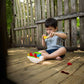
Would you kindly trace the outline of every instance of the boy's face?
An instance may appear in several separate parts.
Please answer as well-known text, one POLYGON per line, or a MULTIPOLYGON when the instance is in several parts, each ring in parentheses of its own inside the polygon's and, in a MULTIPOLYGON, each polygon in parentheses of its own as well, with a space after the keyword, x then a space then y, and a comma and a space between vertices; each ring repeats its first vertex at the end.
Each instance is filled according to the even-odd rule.
POLYGON ((58 29, 53 27, 49 26, 51 27, 46 28, 46 32, 49 34, 52 32, 56 32, 57 30, 58 29))

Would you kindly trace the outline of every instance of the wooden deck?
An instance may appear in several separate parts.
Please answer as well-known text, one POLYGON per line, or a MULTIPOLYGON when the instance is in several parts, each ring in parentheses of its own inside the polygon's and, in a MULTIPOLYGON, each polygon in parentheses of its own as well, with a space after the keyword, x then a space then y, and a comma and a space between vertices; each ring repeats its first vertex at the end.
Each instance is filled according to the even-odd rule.
POLYGON ((18 84, 84 84, 84 53, 83 51, 67 52, 66 56, 65 57, 62 61, 52 60, 47 60, 39 64, 31 63, 27 58, 27 54, 28 52, 32 52, 39 51, 35 48, 11 48, 13 49, 9 49, 8 52, 9 55, 7 61, 7 68, 8 78, 12 80, 18 84), (68 67, 67 63, 70 62, 73 64, 69 66, 68 67), (70 73, 68 74, 62 73, 61 71, 64 71, 70 73))

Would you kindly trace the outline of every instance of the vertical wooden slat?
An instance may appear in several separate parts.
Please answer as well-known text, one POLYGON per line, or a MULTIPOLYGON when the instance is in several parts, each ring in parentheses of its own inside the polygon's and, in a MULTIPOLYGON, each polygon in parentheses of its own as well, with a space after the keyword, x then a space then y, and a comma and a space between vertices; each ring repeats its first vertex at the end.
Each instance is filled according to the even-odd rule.
POLYGON ((27 4, 27 26, 29 26, 29 5, 28 0, 26 0, 27 4))
MULTIPOLYGON (((65 20, 64 23, 64 27, 66 35, 67 33, 67 38, 65 42, 65 46, 68 47, 70 47, 70 31, 69 24, 69 20, 65 20)), ((64 12, 65 16, 67 14, 69 14, 69 0, 64 0, 64 12)))
MULTIPOLYGON (((62 0, 57 0, 58 9, 57 7, 58 11, 58 15, 62 15, 62 0)), ((58 21, 58 30, 61 31, 62 31, 62 27, 63 27, 62 21, 58 21)))
POLYGON ((31 16, 30 14, 31 18, 31 25, 34 25, 33 14, 33 9, 32 2, 33 4, 32 0, 30 0, 30 6, 31 16))
MULTIPOLYGON (((16 6, 17 16, 16 14, 17 18, 17 27, 20 27, 20 18, 19 5, 18 0, 16 0, 16 6)), ((16 36, 17 44, 19 44, 20 43, 19 32, 20 31, 16 31, 16 36)))
MULTIPOLYGON (((76 23, 76 19, 71 19, 71 46, 73 47, 77 47, 77 32, 76 23)), ((76 11, 76 0, 71 0, 71 13, 77 12, 76 11)))
POLYGON ((38 11, 38 7, 37 4, 38 6, 37 0, 35 0, 35 21, 37 21, 37 13, 38 15, 37 9, 38 11))
POLYGON ((30 29, 28 29, 28 45, 32 45, 30 43, 30 29))
POLYGON ((57 6, 57 0, 54 0, 54 9, 55 15, 53 16, 57 16, 57 11, 58 13, 57 6))
MULTIPOLYGON (((26 0, 27 10, 27 26, 29 27, 29 4, 28 0, 26 0)), ((28 34, 29 29, 27 31, 27 45, 29 45, 29 32, 28 34)))
POLYGON ((26 26, 26 20, 25 9, 25 0, 23 0, 23 7, 24 19, 24 26, 26 26))
POLYGON ((46 0, 47 12, 47 18, 51 17, 50 16, 50 0, 46 0))
MULTIPOLYGON (((22 23, 21 18, 22 20, 22 15, 21 10, 20 6, 21 8, 20 3, 20 2, 21 1, 17 0, 18 1, 18 5, 19 17, 20 24, 19 25, 21 28, 22 24, 21 26, 22 23)), ((18 40, 20 41, 18 41, 20 46, 21 42, 21 30, 19 30, 18 33, 19 33, 18 38, 19 36, 18 40)))
POLYGON ((17 27, 17 23, 19 22, 17 22, 18 18, 17 20, 17 15, 16 4, 16 0, 14 2, 14 7, 15 17, 16 15, 15 20, 15 29, 17 27))
POLYGON ((18 0, 16 0, 16 4, 17 16, 18 21, 17 25, 19 26, 16 27, 20 27, 20 20, 19 16, 20 18, 19 13, 18 2, 18 0))
MULTIPOLYGON (((80 46, 81 50, 84 50, 84 17, 80 17, 80 46)), ((80 12, 84 12, 84 0, 79 0, 79 10, 80 12)))
POLYGON ((18 44, 18 31, 16 31, 15 35, 16 33, 16 44, 18 44))
MULTIPOLYGON (((30 4, 31 16, 30 14, 31 18, 31 25, 34 25, 33 13, 33 9, 32 2, 33 4, 32 0, 30 0, 30 4)), ((31 34, 32 42, 31 42, 33 46, 34 44, 34 29, 32 27, 31 32, 31 34)))
MULTIPOLYGON (((35 21, 37 21, 37 17, 38 11, 37 13, 38 8, 37 4, 38 6, 37 0, 33 1, 35 2, 35 21)), ((37 44, 38 34, 37 36, 38 30, 36 26, 35 33, 35 41, 37 46, 37 44)))
MULTIPOLYGON (((25 0, 23 0, 22 4, 22 8, 23 20, 23 26, 25 27, 26 26, 26 22, 25 9, 25 0)), ((22 30, 22 40, 24 42, 22 42, 24 46, 25 42, 25 30, 22 30)))
POLYGON ((22 13, 22 8, 20 0, 19 1, 19 7, 20 11, 21 23, 21 28, 23 26, 23 22, 22 13))
MULTIPOLYGON (((38 24, 37 27, 37 44, 38 48, 42 47, 42 44, 41 46, 42 43, 41 44, 42 41, 41 36, 42 38, 42 29, 41 24, 38 24)), ((37 20, 41 20, 41 9, 40 0, 37 0, 37 4, 38 2, 37 7, 37 20)))
POLYGON ((15 0, 12 0, 12 7, 13 19, 11 27, 12 33, 12 46, 14 46, 16 42, 16 35, 14 30, 15 26, 15 20, 16 16, 14 15, 16 15, 15 4, 15 0))
POLYGON ((54 0, 51 0, 51 17, 54 17, 54 0))
MULTIPOLYGON (((45 2, 46 1, 42 0, 42 19, 45 19, 45 2)), ((43 30, 43 34, 46 34, 45 27, 44 23, 43 25, 42 23, 43 30)))
POLYGON ((46 1, 42 0, 42 19, 46 18, 45 17, 45 2, 46 1))

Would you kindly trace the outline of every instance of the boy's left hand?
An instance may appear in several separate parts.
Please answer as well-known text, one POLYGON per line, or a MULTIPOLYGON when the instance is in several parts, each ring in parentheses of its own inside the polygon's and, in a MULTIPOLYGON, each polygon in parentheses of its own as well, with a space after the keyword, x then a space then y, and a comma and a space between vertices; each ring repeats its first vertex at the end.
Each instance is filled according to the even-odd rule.
POLYGON ((49 35, 49 37, 53 37, 55 32, 51 32, 49 35))

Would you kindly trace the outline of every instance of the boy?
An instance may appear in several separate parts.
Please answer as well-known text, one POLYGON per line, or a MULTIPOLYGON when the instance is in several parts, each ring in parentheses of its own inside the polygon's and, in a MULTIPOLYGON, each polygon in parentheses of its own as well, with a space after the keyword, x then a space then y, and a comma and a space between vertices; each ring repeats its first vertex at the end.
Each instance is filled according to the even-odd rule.
POLYGON ((28 57, 30 60, 31 61, 37 63, 38 63, 44 60, 49 59, 55 59, 60 60, 64 57, 66 52, 66 48, 62 45, 65 38, 66 39, 67 38, 66 34, 62 32, 56 30, 58 29, 57 26, 57 21, 56 20, 52 18, 48 18, 45 22, 46 32, 48 34, 48 38, 46 39, 44 39, 44 36, 47 36, 43 34, 42 37, 42 45, 43 47, 47 46, 47 48, 48 49, 39 51, 41 54, 40 58, 36 60, 32 58, 28 57))
POLYGON ((67 35, 64 33, 56 30, 58 29, 57 26, 57 21, 56 20, 52 18, 48 18, 45 22, 46 32, 48 34, 48 38, 46 39, 44 39, 44 35, 45 36, 43 33, 42 38, 42 45, 43 47, 47 46, 47 49, 45 50, 38 51, 41 52, 42 56, 43 56, 42 60, 49 59, 55 59, 60 60, 65 56, 66 50, 66 49, 63 45, 63 40, 67 38, 67 35))

